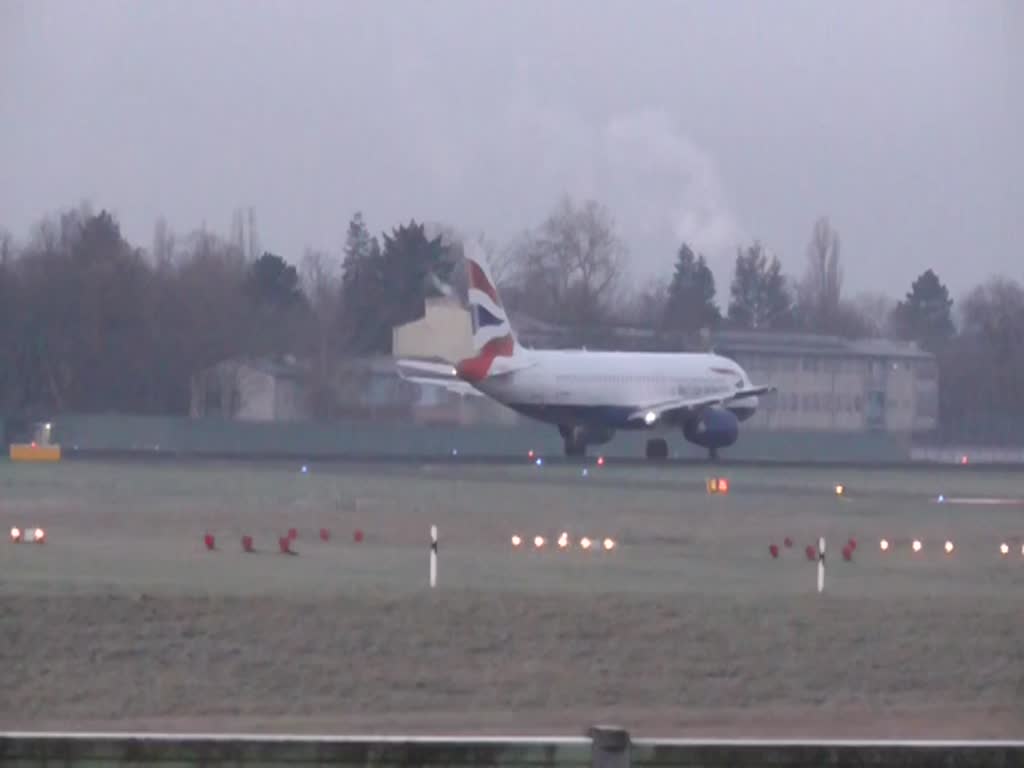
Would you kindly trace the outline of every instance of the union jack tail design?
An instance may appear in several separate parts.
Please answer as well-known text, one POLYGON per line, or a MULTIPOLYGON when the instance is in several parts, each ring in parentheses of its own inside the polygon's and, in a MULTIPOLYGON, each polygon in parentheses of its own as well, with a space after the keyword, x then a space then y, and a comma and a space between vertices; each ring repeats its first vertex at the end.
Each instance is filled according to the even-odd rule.
POLYGON ((493 280, 483 260, 467 256, 466 263, 468 274, 468 301, 472 322, 474 356, 459 362, 456 367, 460 377, 469 381, 480 381, 488 375, 496 357, 512 357, 516 354, 517 343, 493 280))

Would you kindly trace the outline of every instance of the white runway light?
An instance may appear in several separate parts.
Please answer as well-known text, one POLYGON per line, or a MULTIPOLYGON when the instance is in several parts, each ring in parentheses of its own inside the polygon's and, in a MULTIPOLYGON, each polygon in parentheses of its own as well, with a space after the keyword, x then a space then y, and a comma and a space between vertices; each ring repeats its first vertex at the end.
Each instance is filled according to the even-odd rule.
POLYGON ((534 544, 537 549, 541 548, 545 545, 545 540, 543 536, 537 535, 534 539, 534 544))
POLYGON ((888 539, 882 539, 880 542, 880 548, 882 552, 888 551, 890 545, 888 539))
POLYGON ((580 542, 581 548, 585 550, 589 550, 592 545, 592 541, 587 537, 583 537, 580 542))
POLYGON ((944 547, 947 554, 951 554, 954 550, 954 545, 952 541, 946 541, 944 547))
POLYGON ((431 539, 430 552, 430 589, 436 588, 437 580, 438 536, 437 525, 432 525, 430 532, 431 539))
POLYGON ((1005 542, 1000 545, 1000 553, 1004 556, 1008 555, 1009 551, 1009 545, 1005 542))
POLYGON ((923 546, 921 541, 915 539, 912 544, 912 548, 915 553, 920 552, 923 546))
POLYGON ((610 538, 605 538, 603 542, 604 549, 607 551, 610 551, 615 548, 616 544, 614 540, 610 538))
POLYGON ((511 539, 512 546, 518 548, 522 543, 522 539, 518 534, 514 534, 511 539))
POLYGON ((559 547, 563 549, 567 548, 569 544, 569 540, 567 532, 563 532, 559 537, 557 542, 559 547))

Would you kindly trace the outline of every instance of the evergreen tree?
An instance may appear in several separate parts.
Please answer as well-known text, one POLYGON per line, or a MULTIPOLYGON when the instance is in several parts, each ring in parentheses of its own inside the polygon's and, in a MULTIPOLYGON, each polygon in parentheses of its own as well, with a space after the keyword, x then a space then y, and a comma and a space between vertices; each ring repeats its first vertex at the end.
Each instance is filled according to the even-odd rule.
POLYGON ((692 332, 717 326, 721 319, 721 313, 715 301, 716 291, 714 277, 703 255, 697 256, 687 244, 683 243, 678 251, 674 274, 668 290, 668 296, 664 317, 664 325, 665 329, 692 332))
POLYGON ((729 322, 735 327, 749 329, 784 329, 792 325, 793 301, 777 257, 768 258, 763 247, 758 241, 745 249, 739 249, 735 265, 735 273, 731 288, 731 299, 728 309, 729 322))
POLYGON ((303 299, 298 272, 294 266, 289 264, 281 257, 267 251, 248 267, 245 283, 245 292, 256 306, 274 311, 281 311, 289 309, 300 303, 303 299))
POLYGON ((955 331, 952 315, 953 302, 946 287, 933 270, 928 269, 914 281, 904 300, 897 305, 892 314, 892 331, 900 338, 917 341, 922 347, 934 351, 940 347, 954 335, 955 331))
POLYGON ((376 247, 376 240, 365 237, 358 226, 350 228, 350 236, 346 248, 346 268, 342 284, 342 314, 347 350, 356 354, 383 354, 390 353, 392 330, 395 326, 423 317, 426 297, 441 295, 443 285, 451 280, 454 262, 441 237, 428 238, 423 225, 412 221, 407 225, 395 228, 390 235, 385 234, 383 248, 376 247))

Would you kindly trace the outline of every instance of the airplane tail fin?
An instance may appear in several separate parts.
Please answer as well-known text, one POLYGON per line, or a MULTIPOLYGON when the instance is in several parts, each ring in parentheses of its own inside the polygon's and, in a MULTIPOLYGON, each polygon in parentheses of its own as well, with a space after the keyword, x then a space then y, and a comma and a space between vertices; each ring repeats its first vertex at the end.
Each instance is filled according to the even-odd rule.
POLYGON ((519 347, 491 274, 481 254, 467 254, 465 260, 468 279, 468 301, 472 324, 473 356, 459 362, 456 367, 460 377, 470 381, 479 381, 487 376, 496 358, 510 358, 515 356, 519 347))

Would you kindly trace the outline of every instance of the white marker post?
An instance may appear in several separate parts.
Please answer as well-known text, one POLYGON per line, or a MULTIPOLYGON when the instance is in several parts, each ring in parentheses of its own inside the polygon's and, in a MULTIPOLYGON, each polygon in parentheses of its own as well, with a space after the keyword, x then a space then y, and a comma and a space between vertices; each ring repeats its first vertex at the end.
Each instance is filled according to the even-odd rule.
POLYGON ((430 589, 436 588, 437 576, 438 539, 437 525, 431 526, 430 567, 430 589))
POLYGON ((817 589, 818 593, 822 593, 824 588, 825 568, 825 561, 826 545, 824 537, 819 537, 819 551, 817 577, 817 589))

